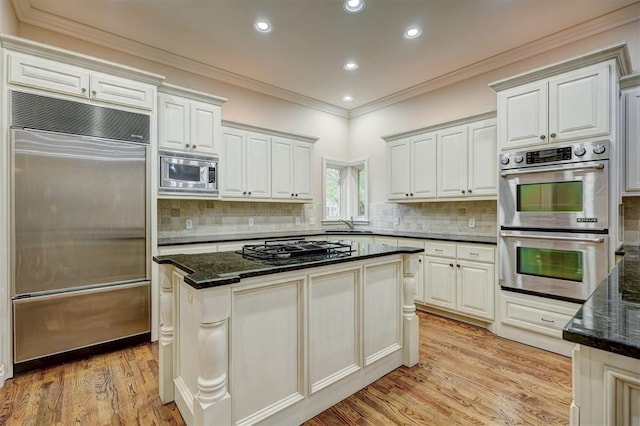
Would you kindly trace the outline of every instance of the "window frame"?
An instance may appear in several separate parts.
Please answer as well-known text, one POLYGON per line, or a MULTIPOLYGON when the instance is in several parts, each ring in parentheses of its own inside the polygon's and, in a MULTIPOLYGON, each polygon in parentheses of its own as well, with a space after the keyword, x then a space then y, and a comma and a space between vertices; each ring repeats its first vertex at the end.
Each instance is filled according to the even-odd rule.
POLYGON ((322 194, 323 224, 337 224, 342 223, 341 220, 351 220, 352 216, 355 224, 369 224, 369 219, 368 215, 369 211, 368 199, 369 201, 369 187, 368 158, 349 161, 339 160, 323 157, 322 160, 322 176, 323 190, 322 194), (327 217, 327 200, 326 196, 327 186, 327 168, 340 169, 340 215, 336 217, 327 217), (361 169, 364 173, 364 184, 365 188, 364 193, 364 215, 358 216, 359 188, 358 176, 361 169))

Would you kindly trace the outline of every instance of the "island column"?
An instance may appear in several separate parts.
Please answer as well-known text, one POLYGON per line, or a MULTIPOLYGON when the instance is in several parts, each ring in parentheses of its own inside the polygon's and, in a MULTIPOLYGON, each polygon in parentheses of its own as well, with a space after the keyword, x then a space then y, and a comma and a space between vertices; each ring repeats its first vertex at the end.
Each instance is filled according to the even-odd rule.
POLYGON ((403 366, 411 367, 417 364, 419 360, 419 319, 416 313, 416 308, 414 300, 416 285, 416 276, 418 260, 418 255, 403 255, 403 266, 403 366))

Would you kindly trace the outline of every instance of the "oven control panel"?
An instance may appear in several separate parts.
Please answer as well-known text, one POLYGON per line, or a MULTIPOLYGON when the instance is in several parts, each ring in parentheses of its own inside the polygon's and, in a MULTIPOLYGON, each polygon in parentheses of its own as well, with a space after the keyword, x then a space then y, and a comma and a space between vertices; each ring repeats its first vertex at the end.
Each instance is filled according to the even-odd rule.
POLYGON ((542 149, 504 153, 500 154, 500 167, 502 170, 509 169, 531 167, 543 165, 561 164, 609 159, 609 154, 610 140, 602 140, 593 142, 579 142, 564 146, 542 149))

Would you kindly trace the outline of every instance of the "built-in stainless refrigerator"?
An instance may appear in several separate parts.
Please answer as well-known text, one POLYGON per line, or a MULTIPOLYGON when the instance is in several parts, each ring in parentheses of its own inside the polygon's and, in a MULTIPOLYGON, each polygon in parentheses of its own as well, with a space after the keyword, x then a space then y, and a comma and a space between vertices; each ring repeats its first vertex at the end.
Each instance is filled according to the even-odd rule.
POLYGON ((115 347, 149 339, 150 323, 149 301, 148 184, 149 116, 19 92, 12 92, 13 204, 12 290, 14 371, 18 372, 115 347))

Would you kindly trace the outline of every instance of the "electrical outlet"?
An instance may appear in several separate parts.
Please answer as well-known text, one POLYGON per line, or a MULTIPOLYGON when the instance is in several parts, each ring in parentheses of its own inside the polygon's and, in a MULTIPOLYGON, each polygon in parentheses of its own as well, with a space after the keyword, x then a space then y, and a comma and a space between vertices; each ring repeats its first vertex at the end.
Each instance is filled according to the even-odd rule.
POLYGON ((254 227, 254 220, 253 218, 249 218, 248 221, 248 226, 252 227, 253 225, 254 227))
POLYGON ((295 220, 295 225, 299 225, 301 224, 301 220, 300 217, 296 217, 295 220))
POLYGON ((469 217, 468 226, 470 228, 475 228, 475 217, 471 217, 470 219, 469 217))
POLYGON ((192 229, 193 225, 193 223, 191 219, 187 219, 185 225, 187 230, 188 229, 192 229))
POLYGON ((311 225, 315 225, 316 221, 315 217, 310 217, 309 220, 309 224, 311 225))

